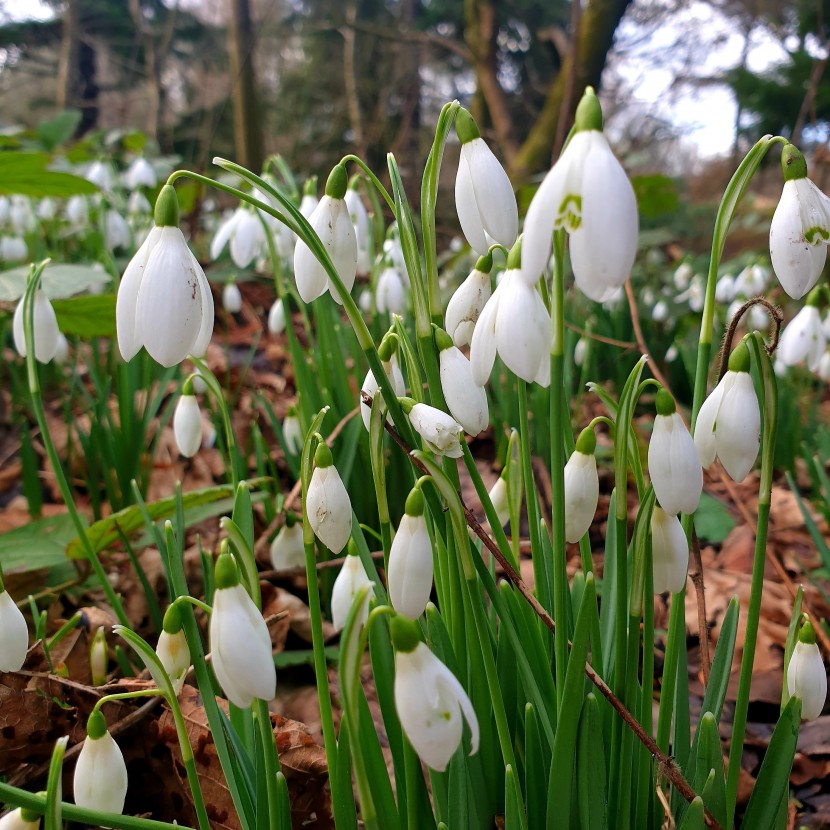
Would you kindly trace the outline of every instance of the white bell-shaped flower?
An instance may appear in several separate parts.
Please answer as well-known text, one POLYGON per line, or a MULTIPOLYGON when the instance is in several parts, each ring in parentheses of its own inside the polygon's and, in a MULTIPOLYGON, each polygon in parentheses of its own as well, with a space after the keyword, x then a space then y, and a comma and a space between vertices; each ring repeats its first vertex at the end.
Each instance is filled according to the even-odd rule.
POLYGON ((158 177, 152 165, 143 157, 139 156, 133 160, 123 175, 123 180, 127 189, 133 191, 137 191, 139 187, 153 188, 158 184, 158 177))
POLYGON ((41 822, 41 814, 21 808, 17 808, 8 812, 0 818, 0 830, 39 830, 41 822))
POLYGON ((571 543, 576 543, 585 535, 593 521, 597 508, 599 493, 599 482, 595 456, 596 440, 593 428, 587 427, 580 435, 575 448, 564 468, 565 507, 565 539, 571 543))
POLYGON ((469 697, 459 681, 419 638, 415 622, 396 614, 390 624, 393 643, 396 649, 394 692, 396 708, 402 729, 421 760, 436 771, 443 772, 460 744, 462 736, 462 718, 467 721, 471 734, 471 754, 476 754, 479 744, 479 726, 477 717, 469 697))
POLYGON ((575 366, 583 366, 590 348, 590 339, 584 336, 579 338, 574 347, 574 354, 573 358, 575 366))
POLYGON ((270 701, 276 694, 276 676, 271 638, 261 613, 239 580, 238 566, 230 553, 221 553, 215 565, 215 590, 209 628, 209 642, 212 664, 216 677, 229 701, 242 709, 251 706, 255 698, 270 701))
POLYGON ((506 271, 480 315, 471 339, 470 358, 474 381, 481 386, 486 385, 497 354, 511 371, 524 380, 546 386, 550 383, 549 347, 550 343, 550 317, 541 297, 535 289, 523 281, 517 264, 512 266, 513 251, 506 271))
POLYGON ((224 310, 230 314, 236 314, 241 311, 242 303, 242 296, 240 290, 235 281, 230 281, 225 284, 222 293, 222 301, 224 310))
POLYGON ((240 206, 218 228, 211 242, 210 253, 212 259, 217 260, 226 246, 230 243, 230 251, 231 259, 238 268, 246 268, 255 260, 266 243, 264 229, 257 215, 245 206, 240 206))
POLYGON ((104 242, 106 247, 110 251, 121 248, 127 249, 132 245, 131 233, 129 225, 119 212, 113 209, 106 210, 104 221, 104 242))
POLYGON ((671 516, 681 512, 691 514, 696 510, 701 496, 703 483, 702 466, 693 440, 676 409, 674 399, 663 389, 659 390, 656 400, 657 412, 648 451, 648 467, 657 500, 662 508, 671 516))
POLYGON ((557 162, 542 182, 529 207, 524 224, 524 247, 521 271, 523 280, 529 285, 534 285, 547 265, 551 250, 553 229, 563 227, 570 233, 570 256, 576 284, 585 295, 598 302, 606 301, 628 278, 636 255, 638 235, 638 218, 636 200, 632 186, 619 162, 613 154, 602 131, 602 116, 598 100, 592 89, 588 86, 577 110, 574 134, 557 162))
POLYGON ((687 262, 682 262, 675 270, 673 276, 673 282, 677 290, 681 291, 688 287, 690 280, 693 275, 693 267, 687 262))
POLYGON ((827 254, 827 246, 830 241, 830 200, 807 176, 806 160, 794 145, 788 143, 783 149, 781 159, 785 182, 780 200, 770 226, 770 252, 773 268, 784 290, 795 299, 802 297, 815 286, 823 269, 827 254))
MULTIPOLYGON (((405 384, 402 372, 400 368, 397 352, 399 343, 397 335, 393 333, 387 333, 381 342, 378 352, 385 373, 397 397, 405 396, 405 384)), ((372 398, 380 392, 380 387, 371 368, 367 373, 360 391, 372 398)), ((367 432, 370 426, 371 409, 364 401, 361 393, 360 403, 362 419, 367 432)), ((392 423, 391 416, 387 415, 387 422, 392 423)))
POLYGON ((303 447, 305 436, 303 432, 297 412, 296 406, 292 404, 288 408, 282 426, 285 451, 293 455, 299 455, 303 447))
POLYGON ((675 594, 682 589, 685 583, 688 568, 689 548, 687 537, 677 516, 666 512, 658 505, 654 505, 650 525, 652 540, 653 588, 655 595, 667 591, 675 594))
POLYGON ((440 350, 439 359, 439 368, 442 391, 450 413, 469 435, 476 436, 489 426, 489 413, 487 397, 484 387, 474 382, 470 360, 454 345, 448 334, 441 329, 437 329, 435 334, 436 344, 440 350))
POLYGON ((781 336, 776 354, 777 359, 785 366, 794 366, 805 361, 810 371, 816 371, 827 346, 827 341, 818 308, 815 304, 819 298, 811 295, 806 304, 785 328, 781 336))
POLYGON ((406 290, 400 274, 396 268, 387 265, 378 278, 375 293, 375 302, 378 312, 393 314, 403 314, 406 308, 406 290))
POLYGON ((14 262, 26 259, 28 256, 28 249, 25 240, 18 236, 7 236, 0 237, 0 259, 4 262, 14 262))
POLYGON ((802 702, 802 719, 813 720, 821 715, 827 696, 827 673, 816 640, 815 633, 812 625, 807 619, 801 628, 787 668, 787 684, 789 696, 798 696, 802 702))
MULTIPOLYGON (((191 664, 190 652, 182 626, 181 613, 177 604, 173 602, 166 610, 163 621, 163 629, 158 639, 156 653, 177 695, 181 689, 191 664)), ((155 678, 157 685, 161 686, 159 678, 155 678)), ((152 674, 154 670, 148 665, 152 674)))
POLYGON ((715 291, 715 298, 718 303, 731 303, 735 297, 735 278, 728 274, 725 274, 718 279, 715 291))
POLYGON ((112 190, 114 182, 114 175, 111 166, 106 162, 99 160, 95 160, 88 168, 85 174, 86 179, 97 186, 101 191, 108 192, 112 190))
POLYGON ((509 511, 509 492, 507 480, 504 473, 497 478, 495 483, 489 491, 488 495, 498 518, 500 524, 503 528, 507 524, 510 518, 509 511))
POLYGON ((339 553, 346 545, 351 535, 352 523, 352 512, 350 499, 337 470, 333 463, 331 451, 325 443, 319 443, 315 453, 315 468, 308 486, 304 508, 313 531, 319 540, 333 553, 339 553))
POLYGON ((411 619, 416 619, 423 614, 430 597, 433 580, 433 551, 424 515, 424 499, 420 489, 414 488, 407 498, 405 511, 390 549, 387 576, 389 597, 394 610, 411 619))
POLYGON ((492 254, 479 258, 475 267, 450 298, 445 315, 445 328, 456 346, 460 347, 470 344, 477 321, 491 295, 490 272, 493 263, 492 254))
POLYGON ((214 304, 209 284, 203 270, 190 250, 178 225, 178 204, 173 186, 164 185, 158 199, 155 212, 156 224, 125 270, 119 287, 116 306, 116 319, 119 348, 124 359, 129 361, 143 345, 154 359, 164 366, 170 367, 184 360, 188 354, 204 355, 212 335, 214 320, 214 304))
POLYGON ((272 566, 275 570, 279 571, 302 567, 305 565, 305 552, 302 528, 302 524, 296 520, 296 517, 289 513, 286 517, 286 521, 273 540, 270 547, 270 558, 272 566))
MULTIPOLYGON (((332 588, 331 604, 332 623, 336 631, 342 630, 345 626, 358 593, 364 586, 370 586, 374 584, 368 576, 355 548, 351 547, 332 588)), ((357 620, 359 626, 363 626, 368 616, 369 608, 369 595, 367 594, 358 613, 357 620)))
POLYGON ((119 814, 123 811, 128 785, 128 775, 122 752, 107 729, 105 720, 100 710, 95 709, 88 719, 87 726, 87 735, 77 759, 74 775, 73 791, 75 803, 79 806, 88 809, 119 814))
POLYGON ((363 202, 354 185, 348 188, 344 197, 354 229, 358 252, 357 273, 367 275, 371 269, 370 249, 371 245, 371 235, 369 217, 363 202))
MULTIPOLYGON (((327 250, 347 292, 351 291, 355 279, 357 266, 357 246, 354 229, 344 197, 347 189, 347 175, 343 165, 337 165, 332 171, 326 186, 326 194, 308 217, 308 221, 327 250)), ((329 290, 336 301, 341 302, 337 290, 332 290, 326 270, 301 238, 296 245, 294 253, 294 273, 298 291, 303 301, 309 303, 329 290)))
POLYGON ((695 426, 694 440, 702 466, 707 469, 718 457, 729 475, 737 482, 742 481, 754 465, 759 450, 761 417, 759 405, 749 370, 749 353, 745 344, 740 344, 730 357, 729 368, 721 381, 701 406, 695 426))
POLYGON ((175 440, 181 454, 189 459, 196 454, 201 446, 203 436, 201 412, 193 390, 192 383, 186 380, 174 413, 173 424, 175 440))
POLYGON ((54 199, 47 197, 39 201, 36 211, 37 218, 42 221, 47 222, 52 221, 57 214, 57 205, 54 199))
MULTIPOLYGON (((40 362, 45 364, 53 359, 58 349, 60 334, 56 317, 53 307, 43 290, 39 288, 34 295, 33 320, 33 331, 35 358, 40 362)), ((15 347, 20 357, 26 357, 25 329, 24 324, 24 299, 22 296, 15 309, 12 327, 15 347)))
POLYGON ((460 108, 456 120, 456 131, 462 144, 455 186, 456 208, 462 230, 472 248, 481 255, 487 254, 491 239, 509 248, 515 243, 518 233, 518 210, 515 196, 509 178, 498 160, 481 137, 475 121, 465 109, 460 108))
POLYGON ((89 206, 86 198, 79 195, 68 198, 65 208, 65 214, 67 219, 72 226, 77 229, 84 229, 88 223, 89 219, 89 206))
POLYGON ((149 201, 142 191, 134 190, 130 195, 127 201, 127 214, 132 217, 145 216, 152 213, 152 207, 149 201))
POLYGON ((284 302, 281 298, 277 298, 270 307, 267 322, 268 330, 274 335, 278 335, 284 331, 286 327, 286 318, 284 302))
POLYGON ((0 579, 0 672, 18 672, 24 664, 28 648, 28 629, 24 616, 2 584, 0 579))
POLYGON ((32 203, 28 198, 20 196, 13 196, 12 201, 9 218, 13 231, 20 236, 33 232, 37 226, 36 216, 32 208, 32 203))
POLYGON ((428 449, 438 455, 446 456, 450 458, 460 458, 464 453, 461 445, 463 428, 455 419, 446 413, 434 407, 421 403, 417 403, 409 398, 400 398, 401 404, 413 427, 427 445, 428 449))

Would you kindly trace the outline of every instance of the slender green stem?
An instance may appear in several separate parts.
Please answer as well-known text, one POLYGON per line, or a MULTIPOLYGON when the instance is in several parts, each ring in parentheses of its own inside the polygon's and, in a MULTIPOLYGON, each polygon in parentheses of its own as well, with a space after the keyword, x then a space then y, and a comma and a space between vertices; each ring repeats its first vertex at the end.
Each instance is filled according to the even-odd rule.
POLYGON ((378 178, 365 162, 357 156, 353 154, 348 154, 341 159, 340 164, 345 166, 348 162, 352 162, 358 165, 372 183, 377 191, 382 197, 391 211, 395 211, 394 201, 378 178))

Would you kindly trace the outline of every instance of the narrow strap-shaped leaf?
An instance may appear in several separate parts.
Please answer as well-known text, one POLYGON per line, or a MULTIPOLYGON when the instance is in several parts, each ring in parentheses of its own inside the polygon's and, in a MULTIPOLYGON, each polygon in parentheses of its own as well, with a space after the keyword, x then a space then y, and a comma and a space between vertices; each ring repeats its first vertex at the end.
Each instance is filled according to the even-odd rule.
POLYGON ((580 830, 604 830, 607 826, 607 774, 600 714, 597 698, 593 693, 589 693, 584 703, 579 725, 576 765, 577 771, 577 787, 579 810, 580 830))
POLYGON ((678 830, 705 830, 704 807, 702 798, 698 796, 691 802, 679 827, 678 830))
POLYGON ((518 784, 515 773, 510 765, 505 768, 505 821, 504 826, 505 830, 521 830, 524 826, 522 811, 523 809, 517 796, 518 784))
POLYGON ((525 708, 525 743, 524 764, 525 794, 528 828, 544 827, 547 810, 546 802, 549 773, 549 756, 547 746, 543 747, 543 740, 540 732, 536 711, 532 703, 528 703, 525 708))

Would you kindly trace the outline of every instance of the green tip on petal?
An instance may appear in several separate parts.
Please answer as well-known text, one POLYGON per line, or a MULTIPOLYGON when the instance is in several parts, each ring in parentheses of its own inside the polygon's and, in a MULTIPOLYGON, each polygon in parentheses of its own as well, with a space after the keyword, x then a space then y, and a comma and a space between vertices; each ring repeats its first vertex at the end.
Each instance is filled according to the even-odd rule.
POLYGON ((165 612, 163 620, 163 630, 169 634, 178 634, 182 629, 183 625, 181 611, 176 602, 170 604, 165 612))
POLYGON ((316 467, 325 468, 333 466, 333 457, 330 449, 325 442, 320 442, 317 447, 315 452, 314 463, 316 467))
POLYGON ((493 256, 492 251, 488 251, 488 253, 482 256, 480 256, 475 265, 475 270, 480 272, 489 274, 491 272, 493 265, 493 256))
POLYGON ((676 412, 676 404, 674 398, 665 389, 661 387, 657 394, 655 404, 658 415, 669 416, 676 412))
POLYGON ((154 211, 154 222, 156 226, 163 227, 179 227, 179 206, 175 188, 171 185, 164 185, 161 190, 157 198, 154 211))
POLYGON ((593 428, 589 426, 583 429, 578 438, 575 447, 576 451, 586 455, 593 455, 596 448, 596 436, 593 428))
POLYGON ((405 414, 409 414, 417 402, 413 399, 409 397, 399 397, 398 400, 401 407, 405 414))
POLYGON ((806 619, 799 632, 798 638, 801 643, 812 645, 816 643, 816 636, 815 631, 809 619, 806 619))
POLYGON ((188 376, 184 382, 182 386, 181 392, 182 396, 192 396, 195 394, 193 386, 193 376, 188 376))
POLYGON ((420 642, 418 625, 415 621, 411 620, 400 614, 396 614, 390 618, 390 632, 393 645, 397 651, 407 653, 414 651, 420 642))
POLYGON ((424 512, 425 503, 423 494, 419 488, 415 486, 408 495, 405 505, 405 513, 410 516, 421 516, 424 512))
POLYGON ((480 132, 475 121, 469 112, 463 108, 459 108, 456 118, 455 125, 457 135, 462 145, 480 137, 480 132))
POLYGON ((216 589, 226 589, 234 587, 240 583, 238 566, 232 554, 228 553, 221 553, 215 564, 214 579, 216 589))
POLYGON ((285 525, 287 528, 291 528, 298 523, 299 519, 295 513, 291 511, 286 511, 285 518, 285 525))
POLYGON ((805 158, 795 145, 791 144, 786 144, 782 151, 781 160, 783 176, 785 181, 791 181, 801 179, 807 177, 807 166, 805 158))
POLYGON ((575 128, 576 132, 593 130, 600 131, 603 129, 603 118, 600 104, 593 87, 587 86, 576 111, 575 120, 575 128))
POLYGON ((399 340, 398 335, 392 332, 388 332, 383 338, 378 349, 378 355, 381 361, 385 363, 389 362, 394 354, 397 352, 399 345, 399 340))
POLYGON ((747 345, 743 341, 733 350, 728 362, 728 370, 735 372, 748 372, 750 367, 750 354, 747 345))
POLYGON ((347 556, 359 557, 359 551, 356 543, 353 538, 350 538, 347 547, 347 556))
POLYGON ((99 709, 94 709, 87 721, 87 734, 90 739, 95 740, 102 738, 107 731, 107 724, 104 716, 99 709))
POLYGON ((452 339, 445 330, 434 324, 434 335, 435 343, 438 349, 439 353, 454 346, 453 340, 452 339))
POLYGON ((325 194, 331 198, 338 199, 344 199, 348 186, 348 175, 345 166, 338 164, 332 170, 326 183, 325 194))
POLYGON ((520 235, 509 252, 506 265, 507 269, 517 269, 521 268, 521 261, 522 235, 520 235))
POLYGON ((303 188, 303 196, 316 196, 317 190, 317 176, 313 176, 305 181, 303 188))
POLYGON ((293 403, 287 407, 286 412, 286 417, 295 417, 298 415, 298 411, 297 404, 293 403))

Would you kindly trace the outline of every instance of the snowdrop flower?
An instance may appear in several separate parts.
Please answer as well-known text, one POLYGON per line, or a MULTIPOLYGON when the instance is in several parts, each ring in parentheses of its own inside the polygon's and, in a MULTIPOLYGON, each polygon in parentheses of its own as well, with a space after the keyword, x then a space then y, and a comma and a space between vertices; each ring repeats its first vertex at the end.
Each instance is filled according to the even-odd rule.
POLYGON ((816 641, 815 632, 810 621, 806 620, 801 628, 787 668, 787 684, 789 696, 798 696, 802 702, 802 719, 813 720, 820 716, 827 696, 827 673, 816 641))
POLYGON ((579 338, 574 348, 574 364, 577 366, 583 366, 589 350, 589 339, 583 336, 579 338))
POLYGON ((769 327, 769 318, 768 313, 764 307, 760 305, 753 305, 749 310, 749 319, 750 325, 754 330, 763 331, 769 327))
POLYGON ((270 635, 263 617, 239 579, 238 567, 233 556, 225 551, 217 559, 214 575, 216 587, 209 627, 209 642, 214 672, 229 701, 242 709, 251 706, 255 698, 268 701, 274 697, 276 690, 276 675, 270 635))
POLYGON ((95 185, 101 190, 105 192, 111 191, 114 183, 112 170, 109 164, 96 159, 87 170, 85 177, 87 180, 95 185))
POLYGON ((428 449, 436 454, 452 458, 460 458, 463 454, 461 442, 462 425, 446 413, 434 407, 421 403, 416 403, 412 398, 399 398, 400 402, 413 427, 427 445, 428 449))
POLYGON ((390 601, 396 611, 411 619, 416 619, 423 614, 430 597, 433 580, 433 551, 424 516, 424 497, 419 488, 413 488, 407 499, 404 513, 390 549, 387 576, 390 601))
POLYGON ((673 276, 673 282, 677 290, 681 291, 688 287, 690 280, 693 275, 693 271, 692 267, 689 263, 683 262, 675 269, 673 276))
POLYGON ((155 211, 155 226, 126 268, 117 294, 116 313, 118 343, 123 359, 130 360, 143 345, 154 359, 163 366, 170 367, 184 360, 188 354, 204 354, 212 335, 214 320, 214 305, 210 287, 203 270, 190 250, 178 225, 178 204, 174 188, 166 184, 160 192, 155 211))
POLYGON ((99 709, 94 709, 87 722, 87 737, 83 744, 75 766, 73 789, 75 802, 80 807, 105 812, 122 813, 128 786, 128 779, 126 765, 121 751, 107 729, 105 718, 99 709))
POLYGON ((137 191, 140 187, 153 188, 158 184, 158 177, 152 165, 143 157, 138 156, 133 160, 123 176, 123 180, 127 189, 133 191, 137 191))
POLYGON ((131 237, 130 228, 127 222, 118 212, 113 209, 108 209, 105 215, 104 222, 104 238, 105 246, 110 250, 114 250, 118 248, 129 248, 131 244, 131 237))
POLYGON ((302 529, 302 525, 293 513, 287 512, 284 524, 275 537, 270 546, 270 556, 272 567, 278 571, 301 567, 305 566, 305 553, 302 529))
POLYGON ((478 259, 475 267, 454 293, 447 306, 445 317, 445 328, 458 348, 470 344, 476 323, 491 294, 490 273, 493 263, 492 254, 488 253, 478 259))
POLYGON ((2 236, 0 239, 0 260, 7 262, 13 262, 23 260, 28 257, 28 249, 25 240, 18 236, 2 236))
POLYGON ((394 698, 401 727, 421 760, 436 771, 443 772, 460 744, 462 736, 462 713, 471 731, 471 754, 476 754, 479 744, 479 723, 469 697, 455 676, 419 639, 416 623, 400 615, 395 615, 390 622, 391 635, 395 650, 395 667, 394 698))
POLYGON ((507 478, 507 465, 505 467, 488 494, 501 526, 504 527, 508 522, 510 518, 509 511, 509 494, 507 478))
MULTIPOLYGON (((348 553, 332 588, 331 604, 332 622, 334 629, 338 631, 344 628, 358 593, 364 586, 370 586, 374 584, 369 578, 359 557, 355 546, 350 544, 348 553)), ((358 626, 363 626, 368 616, 369 608, 369 596, 368 593, 357 616, 358 626)))
MULTIPOLYGON (((405 384, 397 354, 399 340, 396 334, 390 332, 385 335, 378 349, 378 354, 385 373, 397 397, 405 396, 405 384)), ((371 408, 363 400, 363 392, 371 398, 380 392, 380 387, 371 368, 367 373, 361 388, 360 402, 362 419, 367 432, 370 428, 371 408)), ((392 423, 391 416, 387 415, 387 422, 392 423)))
POLYGON ((285 308, 282 298, 277 298, 270 308, 267 321, 268 330, 274 335, 278 335, 284 331, 286 327, 286 321, 285 308))
POLYGON ((173 420, 174 435, 180 454, 188 458, 193 457, 198 451, 202 443, 202 419, 198 403, 195 396, 192 382, 189 378, 183 385, 182 392, 176 407, 173 420))
POLYGON ((655 322, 663 322, 668 319, 669 313, 669 308, 667 303, 663 300, 659 300, 654 306, 652 310, 652 317, 655 322))
POLYGON ((53 220, 57 213, 57 206, 54 200, 48 197, 47 197, 40 200, 36 211, 37 217, 39 220, 47 222, 53 220))
POLYGON ((794 366, 806 360, 808 368, 812 371, 816 371, 827 344, 826 338, 817 304, 819 300, 818 288, 808 298, 806 304, 786 327, 781 336, 776 357, 786 366, 794 366))
POLYGON ((366 209, 356 189, 356 180, 347 190, 344 198, 346 203, 351 221, 354 227, 358 252, 357 273, 363 275, 367 275, 371 269, 370 249, 371 245, 371 239, 369 219, 366 209))
POLYGON ((288 407, 282 426, 282 430, 285 450, 292 455, 298 455, 302 450, 305 438, 297 412, 297 406, 293 404, 288 407))
POLYGON ((406 296, 404 284, 400 274, 396 268, 387 265, 381 273, 377 281, 375 299, 377 311, 382 313, 401 314, 406 310, 406 296))
POLYGON ((87 224, 89 220, 89 207, 86 198, 82 196, 73 196, 68 199, 65 208, 65 214, 67 219, 72 226, 76 228, 84 228, 87 224))
POLYGON ((257 215, 251 210, 244 206, 239 206, 218 228, 211 242, 210 253, 212 259, 216 261, 229 243, 231 258, 237 268, 247 268, 256 258, 265 243, 264 229, 257 215))
POLYGON ((24 808, 19 808, 11 810, 0 818, 0 830, 38 830, 41 822, 41 815, 24 808))
POLYGON ((680 522, 676 515, 672 515, 664 511, 659 505, 654 505, 650 525, 652 539, 653 587, 655 595, 668 591, 675 593, 681 590, 685 584, 688 567, 689 551, 689 544, 680 522))
POLYGON ((787 144, 782 151, 781 161, 785 181, 781 197, 770 224, 770 254, 773 268, 787 294, 796 299, 805 295, 815 286, 823 269, 827 254, 827 246, 830 241, 830 201, 807 176, 807 166, 804 157, 793 144, 787 144))
POLYGON ((383 254, 385 258, 391 262, 393 266, 397 268, 404 278, 408 280, 408 275, 406 271, 406 263, 402 248, 398 234, 397 225, 393 224, 388 230, 387 238, 384 242, 383 247, 383 254))
POLYGON ((135 190, 130 195, 127 201, 127 212, 129 216, 144 216, 152 212, 152 207, 146 196, 140 190, 135 190))
POLYGON ((602 116, 599 102, 592 88, 588 86, 577 109, 574 134, 557 162, 544 179, 528 210, 524 225, 524 251, 521 271, 523 282, 534 285, 547 265, 550 255, 554 228, 565 227, 570 234, 570 255, 577 287, 592 300, 603 302, 628 279, 635 258, 638 235, 638 216, 634 191, 622 167, 613 154, 602 131, 602 116))
POLYGON ((727 274, 720 277, 716 283, 715 296, 717 302, 722 303, 731 303, 735 297, 735 280, 731 275, 727 274))
POLYGON ((674 516, 680 512, 691 514, 697 509, 703 487, 703 479, 701 463, 693 440, 676 409, 675 401, 670 394, 661 388, 656 397, 657 414, 648 450, 648 467, 657 500, 666 513, 674 516))
POLYGON ((762 294, 766 289, 769 275, 767 270, 758 264, 745 267, 738 275, 735 279, 734 286, 735 296, 742 296, 747 298, 762 294))
POLYGON ((306 181, 304 185, 303 192, 299 208, 300 213, 308 219, 317 207, 320 202, 316 195, 317 177, 315 176, 306 181))
POLYGON ((325 443, 321 442, 315 451, 315 467, 308 488, 304 507, 313 531, 319 540, 333 553, 339 553, 346 545, 351 535, 352 521, 352 512, 350 499, 337 470, 333 463, 331 451, 325 443))
MULTIPOLYGON (((60 333, 55 313, 51 303, 42 289, 38 288, 34 297, 33 320, 33 333, 35 356, 38 361, 45 364, 52 360, 58 349, 60 333)), ((15 309, 13 320, 13 338, 16 350, 21 357, 26 357, 26 349, 24 319, 24 297, 21 297, 15 309)))
POLYGON ((27 198, 19 196, 13 196, 12 200, 9 219, 13 230, 16 234, 21 235, 34 231, 37 225, 36 217, 33 212, 30 200, 27 198))
POLYGON ((0 672, 18 672, 24 664, 28 648, 28 630, 24 616, 4 587, 0 577, 0 672))
POLYGON ((595 457, 596 439, 593 428, 589 426, 582 431, 576 443, 575 450, 564 467, 565 507, 565 537, 568 542, 576 543, 586 534, 596 514, 599 492, 599 483, 595 457))
POLYGON ((450 413, 469 435, 474 436, 486 429, 489 423, 489 413, 486 393, 484 387, 477 385, 473 378, 470 361, 453 343, 448 334, 442 329, 436 329, 435 334, 436 345, 440 351, 439 358, 439 368, 442 391, 450 413))
MULTIPOLYGON (((308 221, 327 250, 347 292, 352 291, 357 267, 357 245, 354 230, 344 198, 347 188, 347 176, 345 168, 338 164, 332 171, 326 185, 326 194, 308 217, 308 221)), ((337 291, 332 289, 326 271, 305 243, 299 239, 294 250, 294 271, 297 288, 303 301, 309 303, 329 290, 336 301, 341 302, 337 291)))
POLYGON ((456 208, 463 233, 472 248, 481 255, 487 254, 491 239, 509 248, 515 243, 518 233, 518 210, 515 196, 509 178, 501 165, 482 138, 474 120, 467 110, 460 108, 456 120, 456 131, 462 144, 455 186, 456 208))
POLYGON ((749 370, 749 350, 742 342, 729 357, 729 370, 701 407, 695 424, 694 440, 700 462, 705 469, 718 457, 729 475, 737 482, 742 481, 751 469, 758 454, 760 443, 760 409, 749 370))
POLYGON ((679 356, 679 351, 676 345, 672 344, 667 350, 664 358, 667 363, 673 363, 679 356))
POLYGON ((471 342, 470 358, 475 382, 482 387, 487 383, 497 353, 512 372, 527 382, 535 381, 546 387, 550 382, 549 350, 551 321, 541 297, 535 289, 523 280, 521 270, 521 238, 511 251, 503 277, 482 311, 474 330, 471 342))
POLYGON ((222 294, 222 299, 223 307, 228 314, 235 314, 241 312, 242 302, 242 295, 235 281, 229 281, 224 286, 222 294))
MULTIPOLYGON (((156 653, 163 667, 173 686, 174 692, 177 696, 183 685, 185 678, 190 668, 190 651, 184 633, 182 625, 181 614, 177 605, 173 602, 166 610, 163 621, 163 629, 157 642, 156 653)), ((155 678, 157 685, 161 686, 158 678, 155 678)))

